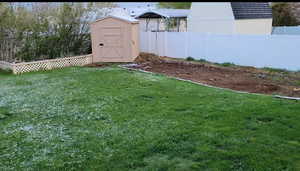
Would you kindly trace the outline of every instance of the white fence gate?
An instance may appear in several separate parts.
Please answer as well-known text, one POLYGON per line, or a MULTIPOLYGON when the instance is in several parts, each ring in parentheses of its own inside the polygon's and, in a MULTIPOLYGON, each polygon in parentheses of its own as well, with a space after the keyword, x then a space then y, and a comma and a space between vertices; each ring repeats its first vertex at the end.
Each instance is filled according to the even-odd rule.
POLYGON ((281 68, 291 70, 300 70, 300 36, 282 35, 227 35, 203 33, 185 32, 140 32, 140 51, 143 52, 154 53, 161 56, 180 58, 192 57, 196 59, 204 59, 213 62, 223 63, 224 62, 231 62, 235 64, 248 66, 281 68))

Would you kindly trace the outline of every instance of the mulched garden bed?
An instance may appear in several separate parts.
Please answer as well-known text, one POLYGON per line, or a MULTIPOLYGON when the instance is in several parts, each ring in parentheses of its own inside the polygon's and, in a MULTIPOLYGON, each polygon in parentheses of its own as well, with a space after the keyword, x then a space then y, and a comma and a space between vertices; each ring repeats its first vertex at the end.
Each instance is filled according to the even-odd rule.
POLYGON ((176 77, 210 85, 225 88, 253 93, 274 94, 296 97, 300 97, 300 73, 298 72, 281 71, 261 69, 251 67, 237 66, 235 65, 226 67, 207 62, 201 62, 195 61, 191 62, 184 60, 165 57, 159 57, 153 54, 141 53, 135 62, 139 65, 133 65, 128 68, 140 69, 156 73, 161 73, 170 76, 176 77))

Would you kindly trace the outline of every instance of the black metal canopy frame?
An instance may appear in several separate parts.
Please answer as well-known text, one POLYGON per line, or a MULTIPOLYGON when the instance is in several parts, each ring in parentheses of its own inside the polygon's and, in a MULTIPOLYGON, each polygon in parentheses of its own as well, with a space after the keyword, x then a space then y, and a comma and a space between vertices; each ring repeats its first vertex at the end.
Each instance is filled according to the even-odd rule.
MULTIPOLYGON (((170 32, 170 25, 175 18, 177 28, 177 32, 179 32, 180 24, 180 20, 185 19, 187 18, 185 17, 170 17, 153 12, 148 12, 143 14, 136 18, 141 19, 145 19, 146 21, 146 32, 149 31, 149 23, 151 19, 156 19, 157 21, 157 27, 156 31, 160 31, 159 30, 160 23, 164 22, 167 26, 165 27, 167 28, 166 31, 170 32)), ((187 26, 187 23, 186 24, 187 26)))

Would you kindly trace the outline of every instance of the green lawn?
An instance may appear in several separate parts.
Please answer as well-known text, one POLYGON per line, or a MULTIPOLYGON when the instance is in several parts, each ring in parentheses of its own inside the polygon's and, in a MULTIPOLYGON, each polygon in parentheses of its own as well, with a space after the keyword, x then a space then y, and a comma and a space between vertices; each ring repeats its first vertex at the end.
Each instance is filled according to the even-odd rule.
POLYGON ((94 68, 74 67, 44 72, 27 73, 22 75, 0 74, 0 170, 178 170, 182 171, 197 170, 300 170, 300 102, 277 99, 267 96, 241 94, 197 85, 165 77, 161 75, 155 75, 121 69, 116 67, 94 68))

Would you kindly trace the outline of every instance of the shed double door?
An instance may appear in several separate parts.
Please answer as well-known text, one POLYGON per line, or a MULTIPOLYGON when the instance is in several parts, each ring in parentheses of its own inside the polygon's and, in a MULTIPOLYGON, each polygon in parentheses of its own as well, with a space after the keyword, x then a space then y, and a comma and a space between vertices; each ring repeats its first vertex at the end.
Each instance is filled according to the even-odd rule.
POLYGON ((124 57, 124 48, 125 50, 124 43, 124 30, 122 27, 118 26, 113 26, 115 27, 100 27, 99 33, 100 33, 97 40, 98 43, 97 48, 97 57, 100 58, 105 59, 105 58, 109 59, 116 58, 120 58, 124 57))

